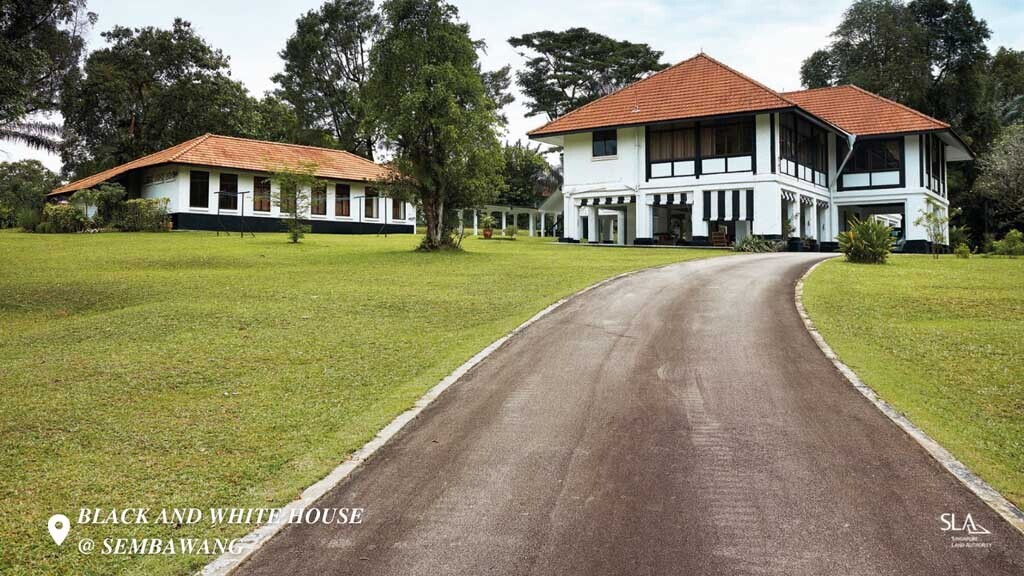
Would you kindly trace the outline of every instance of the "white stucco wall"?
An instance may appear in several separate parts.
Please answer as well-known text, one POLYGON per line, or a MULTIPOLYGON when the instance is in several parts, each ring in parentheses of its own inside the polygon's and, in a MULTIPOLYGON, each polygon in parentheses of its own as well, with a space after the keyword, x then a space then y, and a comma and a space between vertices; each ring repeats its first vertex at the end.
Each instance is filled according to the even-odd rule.
MULTIPOLYGON (((279 218, 283 215, 274 201, 269 212, 255 212, 254 207, 254 179, 258 176, 268 176, 260 173, 183 165, 153 169, 158 172, 172 170, 177 172, 173 181, 143 187, 142 194, 144 198, 166 197, 170 199, 169 213, 217 214, 220 173, 238 174, 238 191, 247 193, 239 198, 239 210, 220 210, 221 215, 237 215, 242 213, 242 207, 246 217, 258 217, 279 218), (208 208, 190 207, 190 174, 192 170, 209 172, 209 193, 208 208)), ((416 225, 416 206, 406 202, 406 219, 395 220, 391 213, 393 198, 377 198, 377 218, 366 218, 364 212, 365 183, 328 180, 327 191, 327 215, 311 215, 307 205, 304 216, 311 220, 382 223, 416 225), (335 212, 335 187, 337 183, 349 184, 351 197, 350 217, 338 216, 335 212)), ((272 197, 279 192, 279 187, 272 180, 271 185, 272 197)), ((309 193, 308 187, 304 192, 309 193)))

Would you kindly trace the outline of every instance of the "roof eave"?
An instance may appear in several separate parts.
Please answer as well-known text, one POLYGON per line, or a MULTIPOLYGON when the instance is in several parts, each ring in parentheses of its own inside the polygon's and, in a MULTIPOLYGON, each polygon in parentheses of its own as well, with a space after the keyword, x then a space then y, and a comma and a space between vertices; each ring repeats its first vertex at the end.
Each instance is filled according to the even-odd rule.
POLYGON ((596 125, 584 128, 546 132, 541 132, 543 127, 526 133, 529 138, 535 140, 545 138, 592 132, 598 130, 629 128, 641 126, 652 126, 687 121, 698 121, 729 118, 761 113, 782 112, 799 108, 791 105, 777 107, 754 109, 721 114, 699 116, 677 117, 666 119, 629 123, 625 123, 602 125, 596 125))

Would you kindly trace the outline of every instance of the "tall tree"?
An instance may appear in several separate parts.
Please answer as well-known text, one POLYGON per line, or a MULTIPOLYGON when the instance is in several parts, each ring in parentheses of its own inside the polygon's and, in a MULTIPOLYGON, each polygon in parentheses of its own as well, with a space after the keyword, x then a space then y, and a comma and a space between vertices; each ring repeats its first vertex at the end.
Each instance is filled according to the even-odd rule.
POLYGON ((481 74, 477 51, 480 45, 470 38, 468 25, 459 22, 457 8, 441 0, 387 0, 382 7, 383 20, 382 35, 371 52, 372 74, 368 87, 373 115, 394 154, 392 165, 400 176, 389 182, 385 189, 389 196, 420 202, 427 228, 421 249, 432 250, 454 246, 452 232, 458 224, 453 211, 479 205, 491 200, 501 187, 502 156, 498 136, 500 121, 481 74))
POLYGON ((84 49, 83 33, 88 26, 95 22, 95 15, 85 11, 85 0, 22 0, 0 2, 0 140, 14 141, 36 148, 53 151, 59 146, 59 127, 52 123, 30 119, 34 114, 51 112, 57 108, 62 85, 66 74, 77 67, 84 49))
POLYGON ((1005 125, 1024 123, 1024 50, 1015 50, 1001 47, 992 58, 989 72, 991 95, 994 101, 999 119, 1005 125))
POLYGON ((980 161, 981 174, 974 191, 984 209, 984 231, 995 233, 1004 233, 1013 228, 1024 230, 1024 125, 1014 125, 1004 130, 991 149, 980 161))
POLYGON ((985 77, 988 54, 985 43, 991 34, 985 21, 977 18, 967 0, 857 0, 846 10, 842 21, 832 34, 833 41, 829 46, 813 53, 803 64, 801 70, 802 81, 809 88, 852 83, 951 123, 975 144, 983 146, 993 138, 996 128, 985 97, 986 88, 985 77))
POLYGON ((65 141, 61 154, 66 175, 91 173, 117 165, 209 132, 242 136, 251 128, 253 102, 242 84, 230 78, 228 56, 210 46, 184 20, 176 19, 170 30, 148 27, 135 30, 120 26, 101 34, 110 46, 90 53, 81 72, 70 76, 61 105, 61 112, 65 119, 65 141))
POLYGON ((339 147, 372 159, 378 136, 372 124, 366 121, 367 109, 364 92, 369 73, 369 55, 379 23, 379 15, 375 12, 373 0, 330 0, 317 10, 310 11, 296 21, 296 30, 280 54, 285 64, 285 70, 272 78, 280 87, 280 96, 293 106, 300 125, 311 131, 319 131, 330 136, 339 147))
POLYGON ((24 160, 16 162, 0 162, 0 228, 13 227, 20 212, 25 211, 41 212, 46 194, 53 190, 59 183, 59 177, 36 160, 24 160))
POLYGON ((545 114, 550 118, 555 118, 598 98, 611 93, 654 72, 664 69, 667 65, 659 62, 663 52, 652 50, 648 44, 615 40, 584 28, 573 28, 561 32, 542 31, 509 38, 512 47, 523 49, 522 55, 527 58, 525 69, 517 73, 518 82, 528 100, 528 116, 545 114))
POLYGON ((517 141, 514 145, 506 145, 503 150, 504 162, 503 176, 505 184, 504 191, 499 199, 499 203, 516 206, 536 206, 543 200, 545 192, 553 192, 561 183, 561 176, 539 151, 540 145, 534 148, 517 141))

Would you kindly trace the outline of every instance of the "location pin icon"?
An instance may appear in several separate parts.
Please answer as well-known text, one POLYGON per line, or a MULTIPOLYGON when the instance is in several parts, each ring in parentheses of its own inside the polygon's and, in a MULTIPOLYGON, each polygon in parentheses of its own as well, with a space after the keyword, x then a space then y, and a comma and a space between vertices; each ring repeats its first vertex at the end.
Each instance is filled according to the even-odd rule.
POLYGON ((48 524, 49 532, 55 543, 60 546, 66 538, 70 529, 70 522, 68 518, 61 514, 55 514, 49 519, 48 524))

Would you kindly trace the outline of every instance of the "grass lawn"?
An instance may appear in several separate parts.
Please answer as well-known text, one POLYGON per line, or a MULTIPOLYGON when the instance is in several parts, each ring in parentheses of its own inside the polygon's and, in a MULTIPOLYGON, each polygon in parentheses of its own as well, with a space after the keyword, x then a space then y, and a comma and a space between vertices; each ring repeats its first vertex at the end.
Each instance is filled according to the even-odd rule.
POLYGON ((283 505, 325 474, 452 369, 550 303, 599 280, 624 271, 725 253, 699 250, 601 249, 553 244, 548 240, 523 238, 515 242, 466 239, 464 253, 422 254, 412 252, 417 236, 368 237, 311 235, 300 245, 288 245, 282 234, 243 239, 206 233, 51 235, 0 232, 0 416, 2 443, 0 454, 0 574, 187 574, 212 559, 193 556, 146 557, 82 556, 76 549, 78 538, 231 538, 247 533, 252 527, 76 526, 61 549, 52 544, 46 528, 50 514, 65 513, 75 523, 79 508, 266 507, 283 505))
POLYGON ((820 266, 805 284, 804 303, 811 317, 833 349, 872 388, 1018 506, 1024 506, 1024 259, 974 258, 962 260, 949 256, 936 261, 927 256, 896 256, 885 266, 854 265, 835 259, 820 266))

